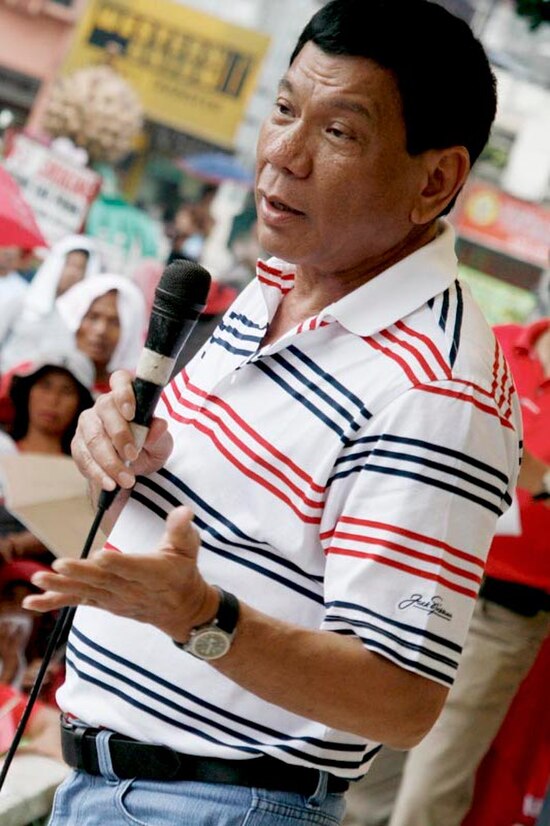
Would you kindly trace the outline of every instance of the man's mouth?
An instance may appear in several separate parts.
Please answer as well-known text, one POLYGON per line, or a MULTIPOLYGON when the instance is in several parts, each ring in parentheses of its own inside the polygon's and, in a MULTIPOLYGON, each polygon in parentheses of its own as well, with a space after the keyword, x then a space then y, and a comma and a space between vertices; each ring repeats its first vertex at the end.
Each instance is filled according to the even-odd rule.
POLYGON ((271 198, 265 195, 267 201, 270 206, 278 211, 290 213, 298 215, 303 215, 304 213, 298 210, 291 207, 287 204, 275 198, 271 198))

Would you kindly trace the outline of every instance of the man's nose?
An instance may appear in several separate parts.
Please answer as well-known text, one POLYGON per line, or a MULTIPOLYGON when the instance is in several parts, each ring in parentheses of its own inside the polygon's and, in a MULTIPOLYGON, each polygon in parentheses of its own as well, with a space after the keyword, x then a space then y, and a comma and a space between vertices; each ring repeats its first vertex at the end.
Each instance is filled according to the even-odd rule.
POLYGON ((282 129, 278 130, 267 136, 264 154, 265 158, 273 167, 287 172, 294 176, 301 178, 306 177, 310 174, 312 167, 312 158, 308 139, 304 126, 298 121, 282 129))

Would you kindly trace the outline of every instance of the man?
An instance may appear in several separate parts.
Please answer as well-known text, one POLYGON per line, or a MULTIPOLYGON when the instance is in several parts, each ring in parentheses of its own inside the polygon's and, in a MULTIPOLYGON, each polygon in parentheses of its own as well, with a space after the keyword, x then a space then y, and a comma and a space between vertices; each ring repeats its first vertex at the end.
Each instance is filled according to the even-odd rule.
POLYGON ((346 783, 364 774, 382 742, 404 749, 419 741, 434 723, 453 680, 496 518, 509 503, 518 465, 519 420, 512 387, 491 332, 467 293, 457 283, 452 231, 437 218, 449 208, 486 140, 495 109, 493 78, 482 50, 466 25, 426 0, 335 0, 316 13, 301 36, 259 139, 256 189, 260 245, 278 258, 258 264, 258 278, 243 291, 205 347, 166 391, 142 453, 137 457, 128 426, 135 407, 127 376, 113 376, 112 390, 82 422, 73 455, 95 486, 134 488, 105 548, 92 560, 55 562, 56 571, 35 580, 46 592, 26 604, 38 610, 80 604, 68 651, 68 680, 57 696, 63 710, 84 722, 66 720, 65 759, 82 770, 58 792, 52 824, 121 822, 242 824, 331 823, 341 820, 346 783))
MULTIPOLYGON (((518 513, 516 525, 504 525, 492 544, 486 567, 487 572, 475 610, 458 676, 436 725, 422 743, 409 753, 390 824, 396 826, 460 826, 472 802, 476 770, 491 744, 523 679, 528 672, 550 630, 550 572, 548 539, 550 532, 550 442, 548 437, 550 421, 550 319, 545 318, 527 326, 505 325, 495 330, 514 376, 523 415, 525 452, 518 482, 518 513)), ((368 807, 368 793, 363 802, 368 807)))

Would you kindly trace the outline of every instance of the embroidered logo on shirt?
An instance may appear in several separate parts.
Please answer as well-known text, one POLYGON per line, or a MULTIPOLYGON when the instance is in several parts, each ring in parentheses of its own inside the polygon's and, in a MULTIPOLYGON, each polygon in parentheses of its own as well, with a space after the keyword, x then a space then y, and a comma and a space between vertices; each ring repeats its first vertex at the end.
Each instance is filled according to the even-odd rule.
POLYGON ((424 597, 420 594, 413 594, 409 597, 399 602, 397 607, 401 610, 405 610, 410 608, 414 608, 436 616, 447 621, 451 620, 453 615, 444 608, 442 598, 436 595, 428 598, 424 597))

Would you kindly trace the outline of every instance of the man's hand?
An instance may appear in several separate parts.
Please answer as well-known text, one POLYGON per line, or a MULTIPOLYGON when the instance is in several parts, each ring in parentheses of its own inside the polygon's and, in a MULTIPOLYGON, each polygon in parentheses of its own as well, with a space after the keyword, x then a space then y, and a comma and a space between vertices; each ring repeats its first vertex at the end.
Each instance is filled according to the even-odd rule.
POLYGON ((130 489, 135 482, 136 475, 154 472, 163 466, 171 452, 173 443, 165 422, 154 418, 142 450, 138 454, 130 425, 135 413, 135 401, 130 374, 125 371, 115 371, 110 380, 111 392, 100 396, 92 408, 82 413, 72 445, 73 457, 81 473, 94 485, 105 490, 114 490, 117 484, 124 489, 130 489))
POLYGON ((219 597, 217 590, 205 582, 198 570, 196 563, 200 545, 198 533, 191 523, 193 514, 188 507, 178 507, 167 517, 166 530, 158 550, 144 555, 126 554, 111 550, 101 550, 87 560, 57 559, 52 566, 52 572, 39 572, 32 577, 33 584, 45 590, 43 594, 25 597, 23 608, 43 612, 67 606, 87 605, 96 607, 155 626, 179 642, 186 641, 192 628, 212 619, 217 612, 219 597))

